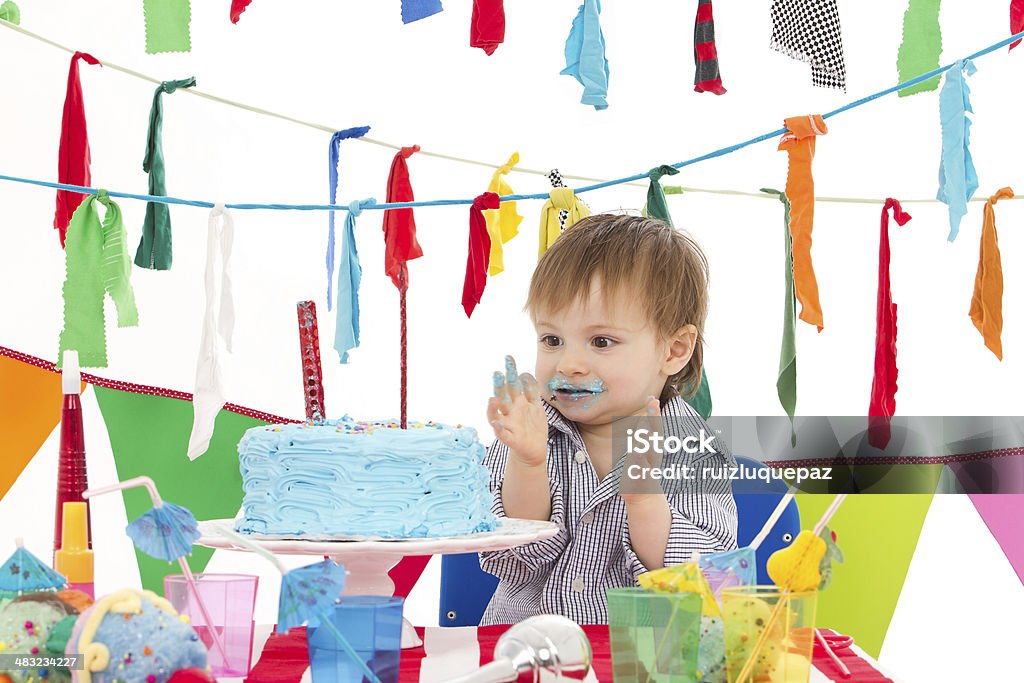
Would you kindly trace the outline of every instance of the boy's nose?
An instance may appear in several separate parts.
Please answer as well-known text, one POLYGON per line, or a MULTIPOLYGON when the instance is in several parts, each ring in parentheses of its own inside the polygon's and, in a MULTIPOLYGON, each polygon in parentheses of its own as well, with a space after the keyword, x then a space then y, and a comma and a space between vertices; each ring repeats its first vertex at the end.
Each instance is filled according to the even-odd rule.
POLYGON ((570 377, 573 376, 585 375, 588 371, 585 361, 579 354, 567 352, 561 355, 557 364, 557 371, 564 376, 570 377))

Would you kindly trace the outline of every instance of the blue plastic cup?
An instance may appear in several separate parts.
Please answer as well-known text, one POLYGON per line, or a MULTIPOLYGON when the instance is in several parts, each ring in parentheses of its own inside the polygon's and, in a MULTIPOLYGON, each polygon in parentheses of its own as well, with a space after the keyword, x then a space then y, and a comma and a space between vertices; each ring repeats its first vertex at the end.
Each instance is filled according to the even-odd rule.
MULTIPOLYGON (((399 597, 343 596, 323 618, 329 619, 333 625, 347 640, 363 663, 384 683, 398 683, 404 599, 399 597)), ((313 683, 361 683, 365 677, 362 668, 339 643, 329 629, 321 626, 307 628, 307 638, 313 683)))

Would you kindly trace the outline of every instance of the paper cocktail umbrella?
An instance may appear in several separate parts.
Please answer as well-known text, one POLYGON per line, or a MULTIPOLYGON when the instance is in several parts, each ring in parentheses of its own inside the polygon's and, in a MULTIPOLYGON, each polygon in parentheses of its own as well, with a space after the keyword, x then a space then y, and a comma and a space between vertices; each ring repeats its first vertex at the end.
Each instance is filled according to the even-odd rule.
POLYGON ((344 567, 327 558, 320 562, 288 571, 280 561, 270 552, 233 531, 219 525, 212 525, 215 531, 238 545, 249 549, 271 562, 282 575, 277 628, 285 631, 304 623, 327 629, 346 653, 361 669, 365 679, 373 683, 381 683, 380 679, 367 665, 344 636, 333 624, 327 614, 334 604, 344 585, 346 573, 344 567))
POLYGON ((172 561, 190 554, 192 545, 200 536, 196 519, 188 509, 166 502, 159 506, 155 506, 126 526, 126 532, 139 550, 157 559, 172 561))
POLYGON ((154 558, 170 561, 177 560, 188 585, 192 591, 213 641, 227 668, 229 658, 199 591, 190 568, 184 557, 190 554, 192 543, 200 537, 197 521, 189 510, 162 500, 152 479, 143 475, 110 486, 88 489, 81 495, 86 499, 99 495, 141 486, 148 490, 154 507, 126 526, 126 532, 139 550, 154 558))
POLYGON ((6 561, 0 569, 0 597, 17 597, 23 594, 41 591, 58 591, 64 588, 67 583, 65 577, 48 566, 31 552, 24 548, 22 538, 15 538, 17 549, 6 561))

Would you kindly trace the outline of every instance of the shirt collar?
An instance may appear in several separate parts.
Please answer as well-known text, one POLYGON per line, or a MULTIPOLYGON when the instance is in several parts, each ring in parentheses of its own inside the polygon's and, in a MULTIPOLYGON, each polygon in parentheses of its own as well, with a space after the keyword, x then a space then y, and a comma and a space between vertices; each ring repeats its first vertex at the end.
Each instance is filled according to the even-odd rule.
MULTIPOLYGON (((546 400, 542 400, 546 414, 549 427, 549 434, 552 428, 568 436, 579 439, 579 432, 574 423, 566 418, 550 403, 546 400)), ((677 417, 696 415, 695 410, 687 404, 681 396, 677 394, 661 407, 662 416, 677 417)))

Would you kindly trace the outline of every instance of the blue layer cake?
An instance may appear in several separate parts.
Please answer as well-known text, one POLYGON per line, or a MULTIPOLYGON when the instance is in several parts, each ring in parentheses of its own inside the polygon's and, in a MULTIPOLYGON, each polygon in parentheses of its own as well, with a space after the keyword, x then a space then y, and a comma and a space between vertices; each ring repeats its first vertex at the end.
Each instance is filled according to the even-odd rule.
POLYGON ((286 536, 363 536, 387 538, 412 538, 455 536, 493 530, 498 522, 490 511, 489 472, 482 463, 485 452, 473 428, 428 422, 409 423, 404 430, 397 421, 357 421, 347 416, 335 421, 269 426, 249 429, 238 444, 240 468, 243 482, 243 519, 236 524, 238 532, 286 536))

